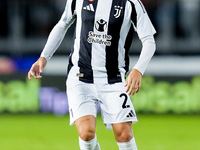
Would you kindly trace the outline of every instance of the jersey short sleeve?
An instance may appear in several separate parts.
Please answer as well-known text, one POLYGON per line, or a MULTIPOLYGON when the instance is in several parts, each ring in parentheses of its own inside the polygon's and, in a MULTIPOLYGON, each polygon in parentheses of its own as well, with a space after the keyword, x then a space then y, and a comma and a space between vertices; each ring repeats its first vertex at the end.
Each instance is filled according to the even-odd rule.
POLYGON ((150 20, 150 19, 146 11, 144 6, 140 0, 129 0, 129 1, 131 4, 132 9, 131 16, 132 23, 134 27, 134 28, 138 35, 140 39, 142 38, 150 35, 154 35, 156 32, 156 31, 150 20))

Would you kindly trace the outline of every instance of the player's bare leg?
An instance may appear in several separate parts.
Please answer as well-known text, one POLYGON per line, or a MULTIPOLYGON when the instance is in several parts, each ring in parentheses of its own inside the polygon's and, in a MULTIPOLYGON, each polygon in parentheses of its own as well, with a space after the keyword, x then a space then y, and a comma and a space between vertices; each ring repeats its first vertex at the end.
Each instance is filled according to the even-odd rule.
POLYGON ((96 119, 95 117, 91 115, 86 115, 88 116, 84 116, 76 120, 75 123, 78 133, 81 139, 85 141, 89 141, 93 139, 95 137, 96 127, 96 119))
POLYGON ((79 145, 81 150, 100 150, 100 147, 97 140, 96 135, 96 119, 95 117, 91 115, 86 115, 88 116, 84 116, 76 120, 75 123, 79 136, 79 145))
POLYGON ((137 150, 137 148, 134 137, 133 136, 132 126, 132 122, 125 122, 121 123, 113 124, 113 129, 115 137, 116 140, 120 150, 137 150))

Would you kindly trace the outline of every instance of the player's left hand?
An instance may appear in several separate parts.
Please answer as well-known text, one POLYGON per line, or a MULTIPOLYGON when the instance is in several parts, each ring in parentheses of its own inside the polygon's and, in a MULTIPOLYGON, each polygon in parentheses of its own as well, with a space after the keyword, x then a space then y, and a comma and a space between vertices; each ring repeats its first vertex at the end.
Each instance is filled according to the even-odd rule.
POLYGON ((133 95, 132 96, 140 90, 142 77, 141 71, 140 73, 137 69, 133 69, 130 73, 128 77, 127 78, 126 82, 125 87, 127 87, 126 91, 129 95, 133 95))

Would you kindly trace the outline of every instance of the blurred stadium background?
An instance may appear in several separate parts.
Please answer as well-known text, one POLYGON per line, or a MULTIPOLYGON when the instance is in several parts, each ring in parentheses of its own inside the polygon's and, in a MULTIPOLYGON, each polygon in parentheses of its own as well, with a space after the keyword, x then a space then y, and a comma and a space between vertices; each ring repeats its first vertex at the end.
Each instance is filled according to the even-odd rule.
MULTIPOLYGON (((60 18, 65 6, 66 0, 1 0, 0 3, 0 107, 0 150, 47 149, 51 150, 68 149, 73 150, 78 148, 76 129, 74 127, 68 128, 68 109, 67 96, 65 92, 66 69, 71 46, 74 29, 74 25, 69 29, 64 40, 61 45, 47 65, 43 74, 43 80, 32 80, 31 82, 27 80, 27 73, 31 66, 38 58, 45 44, 50 31, 60 18), (23 145, 24 141, 28 144, 23 145)), ((147 69, 143 78, 141 91, 132 98, 138 115, 139 123, 134 126, 136 139, 138 139, 138 148, 141 150, 187 150, 189 149, 196 150, 200 149, 200 112, 200 0, 141 0, 144 4, 153 23, 157 31, 156 37, 157 48, 156 52, 147 69)), ((102 149, 109 150, 117 149, 112 132, 104 131, 105 127, 101 127, 102 121, 98 119, 97 129, 100 139, 104 144, 102 149), (106 138, 101 138, 101 135, 107 135, 106 138)), ((130 52, 131 69, 136 62, 141 49, 141 44, 135 33, 133 42, 130 52)))

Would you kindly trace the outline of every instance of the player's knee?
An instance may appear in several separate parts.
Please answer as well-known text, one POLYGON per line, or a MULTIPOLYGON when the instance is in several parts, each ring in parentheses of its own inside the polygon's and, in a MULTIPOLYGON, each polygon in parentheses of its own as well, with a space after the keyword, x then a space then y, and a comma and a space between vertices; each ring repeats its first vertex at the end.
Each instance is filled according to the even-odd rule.
POLYGON ((81 139, 85 141, 89 141, 93 139, 95 136, 95 126, 83 125, 85 126, 81 125, 83 126, 79 127, 79 135, 81 139))
POLYGON ((122 142, 126 142, 130 141, 133 137, 133 136, 131 132, 123 132, 120 134, 119 135, 117 138, 117 141, 122 142))
POLYGON ((85 141, 89 141, 93 139, 95 136, 95 131, 91 130, 86 130, 88 129, 84 130, 81 130, 83 131, 79 133, 80 138, 85 141))
POLYGON ((119 142, 126 142, 130 141, 133 137, 133 135, 131 123, 123 123, 121 124, 117 124, 112 126, 114 127, 113 130, 114 128, 115 137, 118 143, 119 142))

